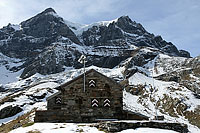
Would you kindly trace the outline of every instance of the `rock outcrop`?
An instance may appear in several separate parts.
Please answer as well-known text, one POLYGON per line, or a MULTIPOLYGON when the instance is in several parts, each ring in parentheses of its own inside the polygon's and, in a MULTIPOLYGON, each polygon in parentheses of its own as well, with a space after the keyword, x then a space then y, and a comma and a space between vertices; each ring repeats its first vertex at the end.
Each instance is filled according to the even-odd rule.
POLYGON ((8 106, 0 110, 0 119, 1 119, 13 116, 22 111, 23 109, 18 106, 14 106, 10 105, 11 106, 8 106))

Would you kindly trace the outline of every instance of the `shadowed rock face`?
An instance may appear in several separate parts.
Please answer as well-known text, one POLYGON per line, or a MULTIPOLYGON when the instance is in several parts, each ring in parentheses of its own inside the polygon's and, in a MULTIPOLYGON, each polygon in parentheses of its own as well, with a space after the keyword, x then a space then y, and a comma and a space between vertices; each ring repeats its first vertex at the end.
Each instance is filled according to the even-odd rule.
POLYGON ((21 108, 17 106, 11 107, 13 106, 8 106, 0 110, 0 119, 1 119, 13 116, 22 111, 22 108, 21 108))
POLYGON ((181 57, 190 57, 190 53, 187 51, 183 50, 179 50, 179 53, 181 57))
POLYGON ((0 86, 0 92, 5 92, 6 91, 4 87, 0 86))
POLYGON ((136 34, 141 35, 142 35, 146 32, 147 32, 143 27, 141 24, 137 23, 136 22, 131 20, 128 16, 124 16, 120 17, 116 23, 116 25, 122 29, 124 31, 128 33, 136 34))
POLYGON ((0 31, 0 38, 7 40, 0 49, 1 52, 6 55, 10 57, 20 58, 24 58, 28 57, 29 58, 34 57, 41 52, 36 51, 39 49, 43 50, 46 47, 57 41, 57 40, 60 36, 68 38, 73 42, 77 44, 81 44, 80 43, 78 39, 71 29, 65 24, 63 19, 57 15, 55 11, 51 8, 48 8, 48 9, 29 19, 20 23, 20 26, 21 30, 19 30, 15 31, 10 24, 2 29, 0 31))
POLYGON ((78 39, 71 29, 65 24, 63 18, 59 17, 56 13, 52 8, 49 8, 47 9, 41 13, 21 23, 21 27, 23 28, 23 33, 29 36, 37 37, 55 37, 60 35, 67 38, 71 39, 73 42, 78 44, 80 43, 78 39))
MULTIPOLYGON (((25 21, 21 22, 17 29, 14 28, 12 24, 10 24, 0 29, 0 52, 9 57, 17 58, 22 59, 25 63, 9 70, 17 71, 25 68, 21 76, 23 78, 28 77, 36 73, 45 74, 50 74, 59 72, 63 71, 65 66, 72 66, 76 68, 82 67, 82 65, 77 62, 79 56, 84 52, 88 57, 88 61, 87 66, 92 65, 100 66, 101 67, 112 68, 118 65, 122 61, 126 59, 131 56, 130 45, 133 45, 139 47, 145 46, 155 48, 170 55, 177 56, 190 57, 190 55, 187 51, 181 50, 179 51, 171 42, 167 42, 163 40, 161 36, 155 36, 147 32, 142 25, 133 21, 127 16, 123 16, 112 22, 107 25, 96 25, 84 31, 80 35, 76 35, 73 31, 77 28, 71 29, 71 26, 65 23, 64 19, 57 15, 55 10, 51 8, 47 8, 47 9, 33 17, 25 21), (90 52, 82 50, 87 49, 88 45, 91 48, 90 52), (71 46, 76 43, 76 46, 71 46)), ((135 58, 135 62, 141 62, 141 58, 135 58)))
POLYGON ((128 16, 122 16, 115 22, 110 23, 108 26, 94 26, 83 32, 82 37, 84 44, 88 46, 96 46, 109 45, 113 46, 119 45, 122 47, 126 46, 127 47, 131 44, 132 44, 139 47, 144 46, 152 47, 155 48, 159 49, 164 52, 168 53, 171 55, 175 56, 190 57, 190 56, 189 52, 182 50, 179 51, 171 42, 167 42, 163 40, 161 36, 154 36, 154 35, 147 32, 141 24, 131 20, 128 16))

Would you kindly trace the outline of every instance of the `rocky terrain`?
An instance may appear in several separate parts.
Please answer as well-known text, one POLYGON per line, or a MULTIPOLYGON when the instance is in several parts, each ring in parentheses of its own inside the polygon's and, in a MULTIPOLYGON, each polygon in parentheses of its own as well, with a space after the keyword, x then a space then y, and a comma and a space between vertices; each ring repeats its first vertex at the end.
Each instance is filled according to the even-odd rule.
MULTIPOLYGON (((46 109, 46 98, 58 91, 54 88, 74 78, 83 72, 83 65, 78 62, 79 57, 84 53, 87 57, 86 70, 93 68, 109 77, 114 79, 124 86, 124 108, 127 110, 141 113, 152 118, 158 115, 164 116, 166 121, 184 123, 188 125, 191 132, 199 132, 200 124, 200 113, 199 115, 200 106, 199 102, 200 98, 200 57, 191 58, 189 52, 183 50, 179 50, 170 42, 165 41, 161 36, 157 36, 149 32, 140 24, 132 20, 127 16, 123 16, 111 21, 102 21, 87 25, 79 24, 70 22, 57 15, 57 14, 51 7, 29 19, 22 22, 18 25, 9 24, 0 30, 0 72, 1 76, 0 83, 0 123, 7 123, 19 118, 27 114, 31 114, 28 122, 32 121, 35 108, 46 109)), ((24 124, 22 121, 18 123, 24 124)))

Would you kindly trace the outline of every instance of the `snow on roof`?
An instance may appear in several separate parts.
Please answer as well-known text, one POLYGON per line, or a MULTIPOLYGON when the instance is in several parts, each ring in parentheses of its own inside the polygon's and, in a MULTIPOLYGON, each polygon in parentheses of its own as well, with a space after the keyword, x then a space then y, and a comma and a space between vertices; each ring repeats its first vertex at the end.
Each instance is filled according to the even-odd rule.
POLYGON ((15 28, 15 31, 21 30, 21 25, 16 24, 12 24, 10 25, 14 30, 15 28))
MULTIPOLYGON (((112 82, 120 86, 121 88, 121 85, 117 82, 114 80, 99 72, 97 71, 99 70, 96 70, 92 68, 93 69, 89 69, 89 70, 85 72, 86 77, 89 73, 93 72, 97 73, 99 75, 104 77, 111 82, 112 82)), ((82 74, 80 75, 79 75, 73 79, 69 81, 68 82, 63 84, 64 85, 59 86, 59 88, 62 87, 68 86, 68 85, 77 80, 81 78, 82 76, 83 78, 83 74, 82 74)))

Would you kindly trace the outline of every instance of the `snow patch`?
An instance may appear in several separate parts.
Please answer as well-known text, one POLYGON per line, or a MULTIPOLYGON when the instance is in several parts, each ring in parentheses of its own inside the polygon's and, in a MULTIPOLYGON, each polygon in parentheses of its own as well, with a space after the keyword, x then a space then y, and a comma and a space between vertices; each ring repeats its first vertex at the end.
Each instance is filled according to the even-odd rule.
POLYGON ((64 20, 65 24, 67 24, 76 35, 79 36, 85 31, 89 30, 88 29, 93 27, 94 26, 99 26, 97 27, 102 26, 108 26, 110 23, 117 22, 118 18, 110 21, 103 21, 97 22, 90 24, 86 25, 85 23, 85 25, 76 23, 72 23, 72 22, 65 20, 65 22, 64 20))
POLYGON ((17 31, 21 30, 21 25, 13 24, 9 25, 16 31, 17 31))
POLYGON ((170 130, 163 129, 149 128, 139 128, 135 129, 130 129, 124 130, 118 133, 178 133, 178 132, 170 130))
POLYGON ((10 133, 26 133, 32 131, 39 131, 43 133, 73 133, 77 132, 92 133, 104 133, 103 131, 99 131, 98 129, 94 127, 90 127, 86 125, 81 124, 67 123, 35 123, 34 125, 27 127, 24 128, 22 127, 19 128, 11 131, 10 133))

